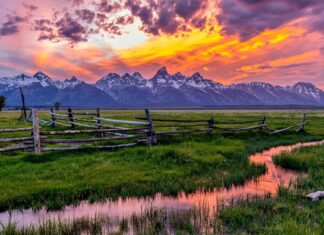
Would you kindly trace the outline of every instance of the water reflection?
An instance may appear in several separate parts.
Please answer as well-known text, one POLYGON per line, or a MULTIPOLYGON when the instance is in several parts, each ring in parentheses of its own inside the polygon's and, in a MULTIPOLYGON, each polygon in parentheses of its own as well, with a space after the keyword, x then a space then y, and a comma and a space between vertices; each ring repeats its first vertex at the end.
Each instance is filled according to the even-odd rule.
POLYGON ((125 200, 98 202, 91 204, 87 202, 83 202, 77 206, 66 206, 63 211, 47 212, 45 208, 35 212, 31 209, 21 211, 15 210, 11 212, 5 212, 0 214, 0 220, 3 224, 7 224, 10 219, 19 226, 35 225, 47 219, 55 219, 59 218, 62 220, 69 219, 69 220, 78 218, 87 217, 93 218, 97 215, 102 215, 117 219, 130 216, 135 213, 140 213, 146 208, 154 207, 155 208, 165 208, 168 210, 179 210, 188 209, 195 205, 197 206, 203 201, 212 207, 216 207, 218 201, 225 201, 233 198, 257 195, 261 196, 267 193, 276 194, 279 186, 282 185, 287 187, 291 181, 297 178, 298 173, 275 166, 272 160, 273 156, 278 155, 283 152, 288 152, 294 149, 304 146, 313 146, 323 144, 324 141, 317 142, 301 143, 289 146, 283 146, 275 147, 257 154, 250 156, 250 163, 265 164, 267 168, 267 173, 259 177, 258 180, 248 180, 243 186, 233 186, 228 189, 225 188, 207 192, 198 191, 188 195, 184 193, 179 193, 177 197, 163 196, 159 193, 151 198, 129 198, 125 200))

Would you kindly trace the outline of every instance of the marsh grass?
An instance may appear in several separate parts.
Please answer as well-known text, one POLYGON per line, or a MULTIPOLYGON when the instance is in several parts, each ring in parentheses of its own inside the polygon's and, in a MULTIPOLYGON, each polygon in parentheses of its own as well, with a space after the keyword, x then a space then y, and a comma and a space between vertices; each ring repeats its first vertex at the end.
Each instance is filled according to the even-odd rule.
POLYGON ((93 218, 83 218, 71 220, 64 221, 60 219, 51 220, 49 219, 42 222, 37 226, 22 227, 18 227, 17 224, 11 222, 6 225, 2 225, 0 228, 0 234, 5 235, 39 235, 43 234, 50 235, 62 235, 64 234, 69 235, 90 234, 96 235, 103 234, 104 230, 104 225, 109 224, 109 218, 101 216, 96 216, 93 218))
POLYGON ((165 209, 159 209, 149 208, 144 210, 139 214, 135 214, 128 218, 123 218, 119 220, 115 220, 111 218, 103 216, 96 216, 93 218, 82 218, 64 221, 60 219, 46 220, 42 222, 37 226, 18 227, 15 223, 0 226, 0 234, 5 235, 38 235, 43 234, 50 235, 69 234, 67 235, 96 234, 139 234, 162 234, 210 234, 221 235, 225 231, 222 223, 217 216, 217 211, 211 211, 209 205, 203 202, 197 206, 187 211, 168 211, 165 209))
MULTIPOLYGON (((19 228, 14 224, 3 226, 0 234, 125 234, 129 233, 138 234, 268 234, 322 234, 324 227, 323 201, 315 202, 308 201, 305 197, 307 193, 321 189, 324 184, 323 160, 324 152, 324 146, 297 149, 290 153, 283 154, 275 158, 275 163, 285 168, 292 169, 307 173, 308 177, 303 177, 297 180, 295 189, 288 189, 280 188, 276 199, 268 195, 263 198, 256 197, 234 200, 213 209, 203 202, 198 206, 186 211, 168 211, 164 209, 158 210, 152 208, 145 210, 140 215, 134 215, 130 218, 123 218, 114 225, 109 218, 100 218, 95 222, 91 219, 79 219, 83 223, 72 221, 46 221, 38 227, 19 228)), ((277 139, 273 137, 251 136, 247 134, 243 136, 226 136, 215 139, 203 136, 188 137, 184 139, 178 138, 167 140, 160 146, 149 151, 145 148, 126 149, 110 153, 109 160, 118 162, 126 157, 126 162, 132 161, 137 164, 144 162, 148 165, 155 164, 159 166, 158 172, 163 169, 162 179, 172 180, 171 184, 160 185, 156 190, 164 189, 167 193, 176 193, 179 188, 174 187, 176 183, 189 191, 195 188, 187 188, 186 184, 192 185, 192 179, 197 180, 196 187, 207 186, 224 185, 228 176, 228 183, 239 182, 250 174, 261 174, 252 171, 258 168, 250 165, 245 161, 248 154, 279 144, 287 144, 316 139, 320 137, 305 133, 297 137, 293 135, 283 135, 284 139, 277 139), (181 182, 177 181, 174 175, 180 175, 179 170, 190 169, 188 178, 181 176, 181 182), (251 168, 242 175, 241 169, 236 167, 241 167, 245 169, 251 168), (224 169, 232 174, 220 174, 224 169), (211 172, 206 172, 206 168, 210 167, 211 172), (169 173, 174 177, 166 178, 169 173), (237 178, 229 178, 237 174, 237 178), (118 154, 115 160, 113 154, 118 154), (174 167, 174 172, 169 170, 174 167)), ((52 164, 57 161, 65 160, 69 157, 76 158, 76 153, 71 153, 70 157, 64 154, 63 156, 48 154, 50 160, 39 160, 29 163, 30 159, 24 159, 24 163, 34 165, 52 164)), ((140 195, 144 193, 154 192, 154 184, 148 185, 147 190, 143 192, 143 184, 136 185, 141 188, 127 188, 133 191, 117 191, 116 195, 126 195, 130 192, 140 195)), ((90 196, 80 192, 76 191, 75 198, 71 201, 71 189, 67 189, 67 198, 60 199, 62 204, 79 200, 79 194, 90 196)), ((101 188, 93 189, 94 200, 113 194, 105 192, 99 195, 101 188)), ((4 166, 17 164, 21 159, 11 162, 12 156, 4 163, 4 166)), ((90 151, 83 154, 78 160, 79 161, 94 153, 90 151)), ((90 158, 86 165, 92 163, 96 159, 102 165, 102 160, 97 158, 90 158)), ((48 201, 52 196, 41 192, 48 201)))
POLYGON ((219 218, 223 221, 226 228, 225 232, 237 234, 299 234, 312 234, 317 235, 323 234, 324 228, 324 201, 312 202, 305 197, 308 193, 320 190, 323 190, 324 180, 324 146, 319 146, 315 147, 305 147, 295 150, 290 153, 285 153, 274 158, 275 163, 285 168, 307 173, 307 177, 300 177, 296 182, 296 187, 292 189, 279 188, 278 197, 274 198, 269 197, 263 198, 251 198, 246 200, 242 200, 227 207, 225 207, 219 211, 219 218))
MULTIPOLYGON (((107 199, 124 198, 130 196, 150 196, 158 192, 167 195, 176 195, 181 191, 189 193, 201 188, 207 190, 217 187, 229 187, 233 184, 243 184, 246 179, 255 178, 266 171, 264 166, 251 165, 248 161, 248 155, 278 145, 321 139, 324 135, 324 120, 319 115, 308 119, 317 124, 306 126, 306 133, 287 132, 281 135, 273 136, 255 131, 233 134, 214 133, 211 137, 205 134, 160 139, 158 145, 151 148, 141 146, 113 151, 96 151, 92 150, 45 153, 39 156, 30 153, 20 152, 5 153, 0 154, 0 211, 18 208, 38 208, 45 206, 49 209, 61 209, 64 205, 77 204, 83 200, 95 201, 107 199)), ((266 115, 269 128, 274 129, 301 121, 301 112, 246 112, 176 111, 153 111, 152 116, 159 117, 186 118, 190 119, 215 117, 219 120, 246 120, 266 115)), ((24 127, 29 124, 18 120, 19 112, 0 112, 0 128, 13 128, 24 127)), ((143 115, 142 111, 104 111, 102 116, 121 119, 134 120, 135 116, 143 115)), ((52 128, 44 126, 42 130, 49 130, 52 128)), ((41 112, 41 117, 45 119, 45 113, 41 112)), ((57 126, 56 129, 66 129, 57 126)), ((88 137, 83 135, 76 138, 88 137)))

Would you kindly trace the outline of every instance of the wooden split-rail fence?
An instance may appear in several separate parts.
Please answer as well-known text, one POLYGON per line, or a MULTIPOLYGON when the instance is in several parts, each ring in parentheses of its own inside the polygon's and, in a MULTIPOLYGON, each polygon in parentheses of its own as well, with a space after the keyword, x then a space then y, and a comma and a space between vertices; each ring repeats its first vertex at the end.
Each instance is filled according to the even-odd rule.
MULTIPOLYGON (((145 109, 145 117, 134 117, 138 121, 125 120, 121 120, 102 117, 99 107, 94 111, 87 112, 83 111, 74 111, 69 108, 66 113, 57 113, 52 108, 48 114, 50 120, 44 120, 40 118, 38 110, 32 110, 26 121, 32 122, 32 127, 12 129, 0 129, 0 134, 20 133, 24 133, 24 137, 19 134, 19 137, 11 138, 0 138, 0 144, 12 144, 11 146, 0 148, 0 152, 23 150, 32 151, 38 154, 49 151, 66 151, 86 149, 94 149, 111 150, 143 144, 152 145, 157 144, 157 140, 164 137, 180 135, 185 135, 197 133, 207 133, 212 136, 213 132, 222 133, 229 133, 253 130, 257 129, 261 131, 267 127, 266 118, 262 117, 257 119, 238 121, 221 121, 215 120, 213 116, 208 119, 187 119, 155 118, 151 117, 150 109, 145 109), (63 130, 56 129, 52 130, 56 127, 64 127, 63 130), (245 125, 242 127, 237 127, 237 125, 245 125)), ((304 130, 306 123, 306 114, 304 114, 302 122, 298 124, 276 130, 270 131, 270 134, 278 134, 295 128, 299 131, 304 130)))

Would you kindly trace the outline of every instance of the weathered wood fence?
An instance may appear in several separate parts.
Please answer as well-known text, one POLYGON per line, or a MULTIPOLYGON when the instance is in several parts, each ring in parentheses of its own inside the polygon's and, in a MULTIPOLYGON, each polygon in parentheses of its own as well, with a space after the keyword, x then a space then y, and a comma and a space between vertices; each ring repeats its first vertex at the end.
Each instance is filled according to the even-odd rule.
MULTIPOLYGON (((0 152, 20 150, 34 151, 37 154, 49 151, 63 151, 87 149, 100 149, 111 150, 124 147, 129 147, 144 143, 150 146, 157 143, 158 139, 163 137, 207 132, 211 136, 213 132, 222 133, 231 133, 254 130, 257 129, 261 132, 267 126, 266 117, 262 117, 252 120, 230 121, 215 120, 214 116, 207 119, 188 119, 156 118, 152 117, 149 110, 145 108, 145 117, 134 117, 139 121, 121 120, 102 117, 101 113, 99 108, 92 112, 74 111, 69 108, 66 113, 57 113, 52 108, 48 114, 49 120, 40 119, 38 110, 33 110, 27 121, 34 123, 32 127, 13 129, 0 129, 0 133, 24 133, 24 136, 12 138, 0 138, 0 144, 7 143, 16 145, 0 148, 0 152), (64 127, 64 130, 51 130, 52 128, 61 126, 64 127), (47 126, 45 129, 40 126, 47 126)), ((306 114, 304 115, 301 123, 292 126, 270 131, 270 134, 278 134, 295 128, 299 131, 304 130, 306 123, 306 114)))

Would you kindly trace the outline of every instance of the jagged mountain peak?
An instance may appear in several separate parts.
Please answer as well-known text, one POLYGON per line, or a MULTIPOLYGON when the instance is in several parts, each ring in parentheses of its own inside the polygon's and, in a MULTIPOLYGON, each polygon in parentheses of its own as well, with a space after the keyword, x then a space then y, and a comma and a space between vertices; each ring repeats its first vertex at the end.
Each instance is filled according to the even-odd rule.
POLYGON ((203 76, 198 72, 197 72, 191 76, 191 80, 192 79, 196 81, 204 81, 205 80, 203 76))
POLYGON ((301 95, 305 97, 309 97, 317 100, 320 101, 323 93, 324 92, 311 83, 302 82, 298 82, 300 83, 297 83, 289 89, 293 92, 300 95, 301 95))
POLYGON ((31 78, 32 77, 27 75, 23 73, 18 75, 15 77, 19 79, 31 78))
POLYGON ((154 77, 169 77, 170 75, 168 72, 166 67, 163 67, 159 69, 154 77))
POLYGON ((314 84, 310 83, 303 82, 299 82, 295 84, 295 86, 294 84, 292 88, 298 88, 313 89, 318 89, 314 84))
POLYGON ((122 78, 121 77, 119 74, 110 72, 111 73, 109 73, 101 79, 105 80, 110 80, 122 78))
POLYGON ((174 79, 178 80, 182 80, 187 78, 185 75, 180 72, 178 72, 174 74, 173 77, 174 79))
POLYGON ((59 88, 64 89, 69 88, 73 88, 78 85, 85 83, 77 78, 78 77, 73 76, 70 78, 65 80, 59 88))
POLYGON ((134 72, 132 76, 136 79, 140 80, 144 80, 144 79, 141 73, 137 72, 134 72))
POLYGON ((73 76, 70 78, 65 80, 65 82, 73 82, 80 81, 77 77, 73 76))
POLYGON ((50 79, 50 77, 44 73, 40 71, 37 72, 32 76, 40 79, 50 79))
POLYGON ((193 77, 197 77, 202 78, 202 75, 198 72, 195 73, 191 76, 193 77))
POLYGON ((80 106, 87 104, 96 103, 96 97, 101 95, 102 105, 114 103, 111 99, 129 107, 136 106, 140 107, 147 106, 168 107, 166 106, 180 107, 191 106, 189 107, 224 105, 319 105, 324 106, 324 92, 319 89, 311 83, 304 82, 300 82, 292 86, 283 87, 264 82, 255 82, 234 84, 229 86, 225 86, 212 80, 205 79, 201 73, 196 73, 190 76, 185 75, 179 72, 173 74, 169 74, 166 67, 162 67, 153 78, 147 80, 138 72, 130 73, 126 73, 122 76, 116 73, 109 73, 93 85, 88 84, 74 77, 63 81, 52 79, 42 72, 38 72, 31 76, 23 74, 17 76, 0 78, 0 92, 8 96, 9 103, 15 104, 15 96, 10 97, 8 94, 16 94, 15 89, 22 87, 33 96, 34 93, 34 100, 38 105, 45 104, 50 104, 63 95, 67 100, 71 93, 76 94, 82 94, 82 101, 76 99, 74 104, 80 103, 80 106))
POLYGON ((132 77, 129 73, 126 73, 121 77, 125 79, 125 78, 130 79, 132 79, 132 77))

